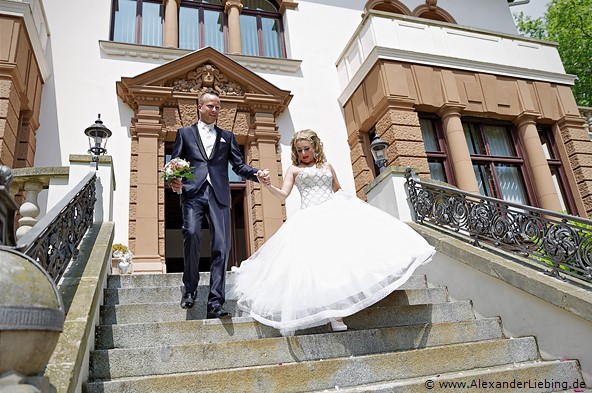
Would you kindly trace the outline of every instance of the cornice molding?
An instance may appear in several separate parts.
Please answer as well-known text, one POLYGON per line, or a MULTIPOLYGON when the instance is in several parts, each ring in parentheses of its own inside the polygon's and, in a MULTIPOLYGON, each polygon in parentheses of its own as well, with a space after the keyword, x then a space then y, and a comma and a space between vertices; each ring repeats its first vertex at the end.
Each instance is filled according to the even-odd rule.
POLYGON ((42 1, 37 1, 33 10, 29 2, 0 0, 0 8, 3 14, 16 17, 20 17, 24 20, 26 28, 41 75, 44 83, 51 77, 51 70, 45 54, 45 50, 50 33, 42 1))
POLYGON ((550 72, 503 65, 490 63, 481 62, 458 58, 401 50, 376 46, 374 47, 338 98, 339 103, 343 106, 351 97, 355 90, 363 81, 372 68, 379 60, 396 61, 407 63, 418 64, 455 70, 460 70, 484 73, 522 79, 538 81, 542 81, 564 85, 572 86, 577 78, 575 75, 550 72))
MULTIPOLYGON (((99 40, 99 48, 107 55, 133 59, 161 60, 163 63, 180 58, 194 52, 193 50, 133 44, 99 40)), ((228 57, 245 67, 252 70, 259 70, 274 71, 289 74, 295 74, 300 68, 302 61, 290 59, 262 57, 231 54, 227 54, 228 57)))

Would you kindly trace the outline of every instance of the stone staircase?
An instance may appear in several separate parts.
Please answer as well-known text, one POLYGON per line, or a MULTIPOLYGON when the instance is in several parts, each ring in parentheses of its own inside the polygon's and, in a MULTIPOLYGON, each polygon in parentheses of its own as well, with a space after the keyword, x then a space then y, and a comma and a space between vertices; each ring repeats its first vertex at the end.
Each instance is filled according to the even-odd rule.
MULTIPOLYGON (((577 361, 541 361, 535 337, 506 338, 499 318, 476 318, 470 300, 453 301, 448 298, 447 289, 429 287, 425 276, 415 275, 401 288, 377 304, 345 319, 350 330, 333 334, 326 325, 298 332, 297 336, 284 338, 274 329, 255 322, 250 317, 240 316, 227 320, 205 320, 207 286, 200 286, 195 307, 189 311, 179 308, 181 274, 147 275, 110 276, 96 336, 95 350, 90 354, 89 381, 82 387, 85 393, 182 392, 216 393, 225 392, 281 393, 294 392, 427 392, 431 386, 435 391, 493 391, 492 383, 507 384, 495 387, 495 392, 550 392, 567 390, 561 384, 583 379, 577 361), (516 383, 531 384, 520 388, 516 383)), ((224 306, 236 316, 235 303, 227 302, 224 306)), ((209 283, 208 274, 203 272, 199 283, 209 283)), ((234 278, 228 273, 228 283, 234 278)))

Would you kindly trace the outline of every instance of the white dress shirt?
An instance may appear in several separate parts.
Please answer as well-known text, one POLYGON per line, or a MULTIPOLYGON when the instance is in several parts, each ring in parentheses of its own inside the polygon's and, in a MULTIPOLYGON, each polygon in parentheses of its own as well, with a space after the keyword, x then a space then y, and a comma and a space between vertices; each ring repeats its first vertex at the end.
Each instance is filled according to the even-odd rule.
POLYGON ((200 120, 198 123, 198 127, 199 133, 207 155, 209 157, 211 153, 215 143, 216 137, 216 132, 214 128, 214 123, 208 125, 200 120))
MULTIPOLYGON (((212 151, 215 144, 216 138, 216 132, 214 128, 214 123, 207 125, 203 121, 199 120, 198 123, 198 129, 201 140, 203 145, 206 152, 207 157, 209 157, 212 151)), ((209 173, 206 178, 208 183, 212 184, 210 178, 209 173)))

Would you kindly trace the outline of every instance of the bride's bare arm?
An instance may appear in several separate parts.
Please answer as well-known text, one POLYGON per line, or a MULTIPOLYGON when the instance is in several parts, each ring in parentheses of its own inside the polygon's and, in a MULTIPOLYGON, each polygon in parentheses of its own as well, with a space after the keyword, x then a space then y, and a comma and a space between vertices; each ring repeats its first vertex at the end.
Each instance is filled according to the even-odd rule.
POLYGON ((334 169, 330 163, 327 163, 328 166, 331 171, 333 178, 332 189, 333 187, 333 192, 337 192, 341 187, 337 178, 337 176, 334 170, 334 169))
POLYGON ((292 190, 297 172, 295 166, 290 166, 286 172, 284 177, 284 181, 280 189, 270 184, 267 188, 272 194, 278 198, 283 201, 289 196, 292 190))

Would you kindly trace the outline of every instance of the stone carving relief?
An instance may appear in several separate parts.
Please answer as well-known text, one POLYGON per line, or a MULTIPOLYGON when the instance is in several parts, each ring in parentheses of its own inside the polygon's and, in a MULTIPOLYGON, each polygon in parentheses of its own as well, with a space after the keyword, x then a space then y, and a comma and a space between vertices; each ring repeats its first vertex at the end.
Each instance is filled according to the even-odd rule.
POLYGON ((201 92, 211 88, 217 90, 221 95, 236 96, 243 96, 246 92, 239 83, 232 81, 214 65, 209 64, 205 64, 198 67, 194 70, 190 72, 183 78, 177 78, 172 81, 172 86, 174 91, 202 93, 201 92))

